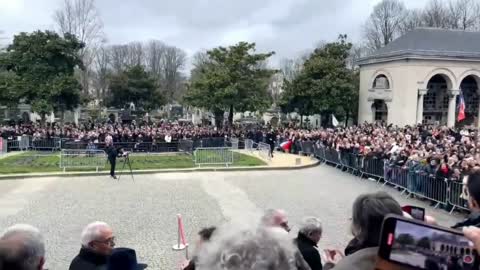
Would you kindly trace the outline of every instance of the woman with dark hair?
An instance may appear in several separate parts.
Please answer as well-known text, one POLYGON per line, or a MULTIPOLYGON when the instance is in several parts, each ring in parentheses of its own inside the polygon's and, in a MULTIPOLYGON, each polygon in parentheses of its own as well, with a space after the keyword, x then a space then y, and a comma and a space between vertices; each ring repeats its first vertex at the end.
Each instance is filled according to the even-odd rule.
MULTIPOLYGON (((217 228, 213 226, 211 227, 203 228, 203 229, 199 231, 198 236, 199 234, 199 237, 196 243, 196 253, 197 253, 204 243, 209 242, 212 236, 216 229, 217 228)), ((196 266, 197 257, 195 255, 188 263, 187 265, 185 261, 186 266, 182 269, 185 270, 195 270, 196 266)))
POLYGON ((333 259, 327 251, 325 254, 328 262, 324 265, 324 269, 333 269, 337 270, 348 269, 352 269, 367 270, 374 269, 376 256, 378 251, 378 247, 380 239, 380 233, 383 221, 386 215, 391 214, 402 215, 403 213, 400 205, 395 199, 385 192, 379 192, 375 193, 361 195, 354 201, 352 212, 352 231, 354 238, 349 244, 346 250, 347 257, 343 258, 335 265, 334 258, 333 259))

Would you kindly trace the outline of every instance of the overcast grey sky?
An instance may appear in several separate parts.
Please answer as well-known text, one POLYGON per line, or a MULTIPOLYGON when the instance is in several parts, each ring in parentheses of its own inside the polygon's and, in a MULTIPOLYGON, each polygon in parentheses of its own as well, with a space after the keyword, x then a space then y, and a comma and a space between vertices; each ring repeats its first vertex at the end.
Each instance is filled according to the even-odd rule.
MULTIPOLYGON (((258 51, 274 50, 277 54, 275 58, 292 57, 312 48, 318 41, 331 41, 336 39, 340 33, 346 33, 354 41, 359 41, 362 35, 361 26, 369 15, 373 6, 381 0, 234 0, 97 0, 97 6, 101 14, 108 43, 124 43, 157 39, 184 49, 190 55, 199 50, 221 45, 230 45, 242 40, 257 42, 258 51)), ((4 30, 5 44, 16 32, 50 29, 56 28, 51 16, 64 0, 0 0, 0 30, 4 30)), ((423 7, 427 0, 403 0, 408 8, 423 7)))

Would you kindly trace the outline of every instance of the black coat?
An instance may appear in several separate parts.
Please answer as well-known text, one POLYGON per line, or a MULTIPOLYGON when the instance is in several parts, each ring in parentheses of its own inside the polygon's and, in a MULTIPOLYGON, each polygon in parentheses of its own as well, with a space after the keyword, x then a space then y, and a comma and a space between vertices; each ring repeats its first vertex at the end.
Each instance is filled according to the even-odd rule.
POLYGON ((117 149, 113 146, 108 146, 105 151, 106 151, 107 155, 109 160, 115 160, 118 155, 118 153, 117 149))
POLYGON ((82 247, 79 253, 72 261, 70 265, 69 270, 102 270, 106 269, 107 259, 108 257, 103 255, 97 254, 87 249, 82 247))
POLYGON ((322 270, 322 266, 320 254, 317 248, 317 244, 313 241, 301 233, 299 233, 298 236, 295 241, 301 254, 312 270, 322 270))
POLYGON ((270 132, 268 134, 267 132, 266 139, 266 143, 270 145, 274 145, 275 143, 275 141, 276 137, 274 133, 270 132))

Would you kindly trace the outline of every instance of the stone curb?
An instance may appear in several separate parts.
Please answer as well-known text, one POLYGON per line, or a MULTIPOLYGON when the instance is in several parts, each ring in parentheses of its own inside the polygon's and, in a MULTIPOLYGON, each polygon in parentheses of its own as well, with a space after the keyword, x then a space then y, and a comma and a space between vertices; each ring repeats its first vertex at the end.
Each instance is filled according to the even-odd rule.
MULTIPOLYGON (((314 163, 306 165, 284 166, 274 167, 266 166, 244 167, 221 167, 217 168, 213 167, 176 169, 169 169, 147 170, 135 170, 133 171, 135 175, 144 174, 171 173, 181 173, 204 172, 218 172, 241 171, 258 171, 281 170, 294 170, 305 169, 314 167, 318 166, 321 162, 317 159, 314 163)), ((34 178, 59 177, 65 178, 66 177, 93 176, 106 176, 110 174, 107 170, 102 172, 72 172, 44 173, 20 174, 14 174, 0 175, 0 181, 3 180, 25 179, 34 178)), ((129 171, 123 171, 122 177, 128 177, 129 171)))

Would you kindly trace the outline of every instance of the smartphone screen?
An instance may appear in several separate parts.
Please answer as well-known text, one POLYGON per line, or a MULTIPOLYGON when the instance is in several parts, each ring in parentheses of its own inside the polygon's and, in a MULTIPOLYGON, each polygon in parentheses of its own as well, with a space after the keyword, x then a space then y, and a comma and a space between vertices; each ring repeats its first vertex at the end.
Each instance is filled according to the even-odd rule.
POLYGON ((406 205, 407 206, 403 206, 402 209, 403 211, 409 214, 415 219, 419 220, 424 221, 425 215, 425 209, 421 207, 406 205))
POLYGON ((464 237, 462 233, 448 229, 430 225, 410 219, 406 219, 402 217, 390 217, 384 221, 379 252, 379 257, 387 261, 417 269, 474 269, 477 264, 477 254, 473 247, 473 243, 464 237))

